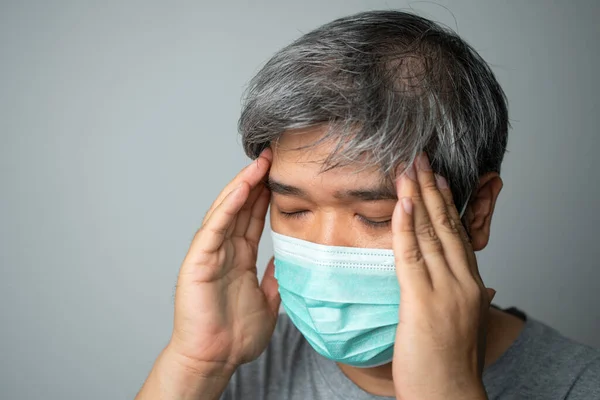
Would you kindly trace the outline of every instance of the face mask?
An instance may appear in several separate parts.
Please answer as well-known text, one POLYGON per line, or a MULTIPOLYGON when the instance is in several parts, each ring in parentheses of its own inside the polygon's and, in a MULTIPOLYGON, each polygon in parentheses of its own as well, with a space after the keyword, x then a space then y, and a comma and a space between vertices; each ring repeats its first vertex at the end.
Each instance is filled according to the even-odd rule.
MULTIPOLYGON (((386 364, 392 361, 400 298, 399 284, 396 276, 393 250, 345 247, 321 245, 272 232, 275 260, 275 277, 278 282, 282 305, 289 317, 313 348, 321 355, 339 363, 365 368, 386 364)), ((462 207, 461 217, 466 207, 462 207)))

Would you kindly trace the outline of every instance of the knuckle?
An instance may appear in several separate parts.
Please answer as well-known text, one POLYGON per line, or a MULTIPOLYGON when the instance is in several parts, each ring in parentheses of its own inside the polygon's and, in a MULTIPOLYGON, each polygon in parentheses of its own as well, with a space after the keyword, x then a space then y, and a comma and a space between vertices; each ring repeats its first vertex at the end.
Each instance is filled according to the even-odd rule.
POLYGON ((415 264, 420 262, 424 259, 422 253, 418 247, 411 247, 411 248, 404 250, 401 256, 402 257, 401 261, 402 261, 409 264, 415 264))
POLYGON ((208 225, 203 228, 203 232, 206 232, 206 234, 211 234, 220 236, 226 234, 230 226, 220 227, 208 225))
POLYGON ((437 191, 437 185, 435 179, 428 179, 421 183, 422 190, 423 189, 427 191, 437 191))
POLYGON ((478 284, 474 281, 465 285, 463 291, 464 289, 465 302, 472 305, 478 305, 482 302, 484 298, 484 294, 478 284))
POLYGON ((260 239, 255 239, 257 238, 252 237, 252 235, 245 235, 244 238, 245 240, 253 251, 258 249, 258 247, 260 243, 260 239))
POLYGON ((447 232, 454 234, 458 233, 458 227, 455 220, 449 216, 447 212, 443 211, 437 215, 436 214, 435 221, 436 225, 447 232))
POLYGON ((204 231, 204 224, 199 228, 198 228, 193 236, 192 241, 192 243, 197 242, 199 241, 204 231))
POLYGON ((406 235, 414 235, 415 233, 414 227, 412 225, 406 224, 401 224, 398 229, 400 230, 398 231, 406 235))
POLYGON ((423 195, 420 191, 416 191, 418 192, 413 193, 411 197, 413 202, 415 205, 424 206, 423 201, 423 195))
POLYGON ((188 251, 184 260, 183 265, 191 264, 192 265, 209 265, 215 263, 215 252, 211 252, 206 249, 202 240, 198 240, 197 242, 192 245, 188 251))
POLYGON ((439 239, 435 230, 433 226, 429 223, 424 223, 416 228, 416 233, 421 239, 429 241, 434 243, 439 242, 439 239))

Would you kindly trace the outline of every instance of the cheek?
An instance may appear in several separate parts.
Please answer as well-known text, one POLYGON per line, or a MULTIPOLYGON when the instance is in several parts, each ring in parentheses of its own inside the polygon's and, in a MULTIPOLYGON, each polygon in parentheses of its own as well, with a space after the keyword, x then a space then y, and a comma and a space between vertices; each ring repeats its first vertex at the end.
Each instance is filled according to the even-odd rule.
POLYGON ((368 231, 372 233, 368 235, 360 235, 357 242, 361 245, 356 247, 370 248, 385 249, 392 249, 392 234, 391 229, 381 229, 376 232, 368 231))

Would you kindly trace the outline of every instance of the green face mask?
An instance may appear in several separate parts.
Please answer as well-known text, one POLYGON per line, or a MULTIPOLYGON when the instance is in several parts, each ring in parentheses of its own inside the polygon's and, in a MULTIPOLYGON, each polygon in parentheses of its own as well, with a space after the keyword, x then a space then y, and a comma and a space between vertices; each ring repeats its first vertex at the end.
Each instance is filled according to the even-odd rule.
POLYGON ((388 363, 392 360, 400 297, 400 292, 395 270, 393 250, 342 247, 321 245, 272 232, 275 257, 275 276, 278 281, 282 304, 291 320, 318 353, 337 362, 358 367, 371 367, 388 363))

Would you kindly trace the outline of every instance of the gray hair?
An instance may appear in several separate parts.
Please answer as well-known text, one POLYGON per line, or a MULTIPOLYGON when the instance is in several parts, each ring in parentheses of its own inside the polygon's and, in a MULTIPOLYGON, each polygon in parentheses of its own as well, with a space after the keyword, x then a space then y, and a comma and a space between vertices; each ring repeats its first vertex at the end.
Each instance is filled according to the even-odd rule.
POLYGON ((457 205, 466 205, 481 176, 489 172, 498 172, 506 149, 509 124, 506 97, 489 66, 472 47, 451 30, 419 16, 399 11, 370 11, 334 20, 304 35, 275 54, 250 82, 239 122, 239 129, 246 154, 255 159, 264 148, 276 143, 278 138, 286 131, 323 125, 329 127, 321 140, 337 139, 334 150, 323 164, 325 169, 356 163, 379 168, 386 178, 393 178, 399 165, 412 162, 419 152, 427 151, 434 170, 448 179, 457 205))

